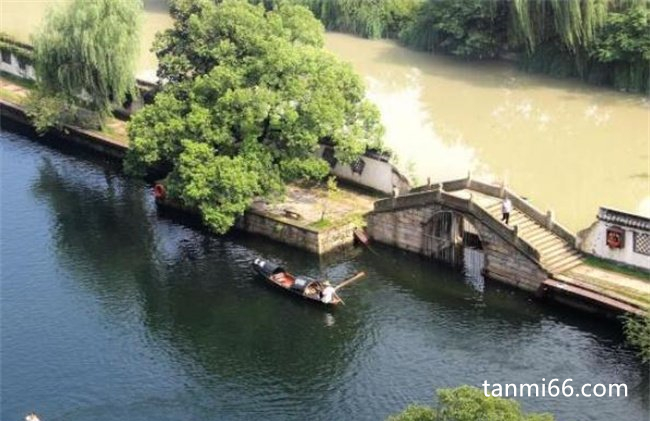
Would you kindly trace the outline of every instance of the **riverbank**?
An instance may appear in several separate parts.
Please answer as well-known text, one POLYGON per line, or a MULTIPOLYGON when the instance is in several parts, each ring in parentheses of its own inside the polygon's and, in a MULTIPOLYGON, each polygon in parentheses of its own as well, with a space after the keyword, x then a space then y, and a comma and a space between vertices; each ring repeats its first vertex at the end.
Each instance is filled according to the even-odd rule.
MULTIPOLYGON (((61 139, 82 149, 98 153, 105 157, 113 159, 122 160, 124 157, 128 148, 128 144, 122 139, 118 137, 107 135, 99 131, 82 129, 78 127, 65 125, 59 129, 51 129, 51 134, 55 135, 57 139, 61 139)), ((33 128, 29 118, 22 107, 18 104, 8 101, 4 98, 0 98, 0 116, 4 119, 9 119, 26 127, 33 128)))
MULTIPOLYGON (((318 184, 303 185, 291 184, 286 187, 284 195, 276 200, 256 200, 236 222, 235 229, 261 236, 322 256, 351 247, 356 240, 357 233, 365 227, 365 215, 372 210, 374 202, 379 196, 348 187, 338 186, 334 189, 318 184)), ((166 215, 183 217, 190 216, 202 225, 200 216, 194 211, 180 207, 172 201, 158 198, 155 203, 166 215)))
MULTIPOLYGON (((280 242, 318 254, 324 254, 353 244, 355 230, 365 225, 365 214, 372 210, 375 197, 348 190, 329 191, 324 188, 290 186, 287 195, 276 203, 256 202, 237 223, 238 229, 267 237, 280 242)), ((567 274, 562 278, 556 278, 554 282, 562 282, 556 286, 552 281, 545 288, 553 288, 553 293, 546 294, 555 300, 577 307, 589 310, 604 308, 641 314, 650 308, 650 292, 647 279, 639 278, 634 281, 622 274, 590 268, 586 263, 582 270, 567 274)), ((77 146, 113 159, 122 160, 128 148, 128 141, 99 132, 84 130, 67 125, 61 130, 56 131, 57 136, 77 146)), ((3 118, 9 118, 25 125, 31 124, 19 104, 2 99, 0 105, 3 118)), ((17 103, 26 96, 28 87, 22 86, 5 79, 1 79, 0 92, 4 98, 12 96, 17 103)), ((117 120, 124 133, 126 122, 117 120)), ((506 283, 514 283, 506 279, 506 283)))
MULTIPOLYGON (((362 229, 365 224, 364 215, 372 209, 372 203, 378 196, 336 185, 330 190, 323 186, 301 186, 293 184, 288 187, 285 196, 274 202, 256 201, 237 223, 237 228, 250 233, 261 235, 274 240, 321 255, 350 246, 355 242, 355 230, 362 229)), ((66 125, 60 129, 52 129, 51 133, 56 138, 67 142, 75 146, 111 159, 122 160, 128 151, 128 138, 126 134, 126 122, 112 118, 107 124, 111 129, 111 134, 66 125)), ((30 128, 32 124, 21 105, 28 92, 29 87, 21 85, 5 77, 0 77, 0 116, 30 128)))
MULTIPOLYGON (((22 124, 31 125, 23 107, 30 90, 34 87, 34 81, 22 78, 2 72, 0 75, 0 99, 2 102, 2 108, 6 114, 7 118, 11 118, 22 124)), ((126 130, 126 122, 114 117, 109 117, 106 121, 104 127, 100 130, 83 129, 69 125, 65 125, 62 130, 58 130, 58 135, 66 138, 66 132, 73 132, 78 136, 81 134, 94 137, 101 143, 111 143, 115 148, 114 157, 122 158, 128 146, 128 136, 126 130), (122 149, 122 154, 117 151, 122 149)))

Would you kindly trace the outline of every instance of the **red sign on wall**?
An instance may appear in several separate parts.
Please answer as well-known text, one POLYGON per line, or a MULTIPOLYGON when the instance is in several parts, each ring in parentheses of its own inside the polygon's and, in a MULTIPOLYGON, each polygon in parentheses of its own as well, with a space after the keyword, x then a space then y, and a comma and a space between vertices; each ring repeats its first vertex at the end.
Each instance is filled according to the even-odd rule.
POLYGON ((625 232, 622 228, 618 227, 611 227, 607 229, 606 239, 606 243, 609 248, 614 249, 620 249, 624 248, 625 232))

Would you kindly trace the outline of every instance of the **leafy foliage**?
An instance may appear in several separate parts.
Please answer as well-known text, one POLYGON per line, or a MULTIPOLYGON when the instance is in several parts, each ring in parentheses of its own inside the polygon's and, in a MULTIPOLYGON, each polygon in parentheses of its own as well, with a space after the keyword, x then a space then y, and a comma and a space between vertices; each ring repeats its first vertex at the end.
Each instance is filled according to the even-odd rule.
POLYGON ((549 414, 525 414, 518 403, 513 400, 485 396, 483 390, 468 386, 463 386, 453 389, 442 389, 438 391, 438 407, 434 408, 427 406, 409 406, 404 412, 388 418, 388 421, 520 421, 553 421, 553 416, 549 414))
POLYGON ((309 7, 318 18, 322 20, 328 29, 354 33, 368 38, 397 37, 400 31, 413 16, 416 8, 421 0, 297 0, 297 2, 309 7))
POLYGON ((607 65, 612 71, 607 73, 612 76, 603 83, 612 85, 619 89, 641 92, 650 92, 650 12, 647 4, 642 3, 628 8, 620 12, 609 13, 605 24, 602 28, 590 53, 593 60, 607 65))
POLYGON ((416 48, 429 51, 442 52, 463 57, 480 58, 491 58, 497 56, 505 41, 506 30, 503 20, 504 9, 496 0, 468 0, 464 1, 444 0, 426 2, 418 9, 415 20, 400 33, 400 39, 406 44, 416 48))
POLYGON ((625 327, 625 334, 628 341, 639 350, 639 354, 644 362, 650 362, 650 311, 644 317, 630 316, 626 319, 624 327, 625 327))
POLYGON ((227 0, 217 4, 209 0, 178 0, 173 5, 174 27, 158 38, 156 46, 160 62, 159 75, 168 81, 153 103, 134 116, 129 126, 130 146, 125 168, 132 174, 141 174, 153 168, 169 168, 169 194, 187 205, 199 208, 206 223, 219 233, 225 232, 256 196, 272 194, 282 189, 284 182, 299 179, 322 179, 329 171, 328 164, 314 154, 323 139, 334 145, 337 158, 342 162, 351 162, 370 147, 378 147, 383 132, 377 109, 366 100, 363 84, 351 68, 323 50, 323 26, 302 6, 281 3, 271 10, 240 0, 227 0))
POLYGON ((44 95, 40 90, 32 90, 26 98, 24 105, 26 113, 31 120, 38 134, 41 135, 45 134, 49 129, 54 128, 61 129, 64 124, 71 122, 72 116, 75 113, 74 106, 69 105, 62 96, 50 96, 44 95))
POLYGON ((46 17, 41 30, 33 37, 35 68, 40 87, 45 93, 64 97, 69 103, 75 103, 92 110, 103 116, 109 115, 114 104, 124 102, 127 94, 132 93, 135 85, 134 72, 139 43, 137 38, 142 5, 139 0, 73 0, 62 7, 51 10, 46 17))
POLYGON ((404 411, 398 414, 392 416, 387 419, 387 421, 437 421, 437 413, 435 409, 429 406, 421 405, 409 405, 404 411))

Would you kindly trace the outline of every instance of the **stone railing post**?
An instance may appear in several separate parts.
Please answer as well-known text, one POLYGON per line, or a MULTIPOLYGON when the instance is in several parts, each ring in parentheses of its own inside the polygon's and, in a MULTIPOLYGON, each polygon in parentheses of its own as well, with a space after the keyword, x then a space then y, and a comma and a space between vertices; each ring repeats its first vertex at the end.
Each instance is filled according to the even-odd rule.
POLYGON ((442 194, 444 191, 444 189, 442 183, 439 183, 438 186, 436 193, 436 200, 441 201, 442 201, 442 194))
POLYGON ((500 192, 500 194, 499 192, 501 198, 504 198, 505 196, 506 188, 506 184, 504 180, 501 185, 500 192))
POLYGON ((554 221, 554 213, 552 210, 548 210, 546 214, 546 228, 551 229, 553 225, 554 221))
POLYGON ((467 174, 466 183, 466 188, 470 188, 472 179, 472 173, 470 169, 467 174))

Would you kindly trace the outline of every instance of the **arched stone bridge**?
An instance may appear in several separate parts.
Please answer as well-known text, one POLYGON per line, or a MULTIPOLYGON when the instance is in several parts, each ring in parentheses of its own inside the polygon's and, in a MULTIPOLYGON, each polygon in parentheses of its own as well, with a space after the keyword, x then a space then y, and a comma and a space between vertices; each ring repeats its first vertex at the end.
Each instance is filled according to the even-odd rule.
POLYGON ((462 249, 469 239, 478 237, 485 255, 484 274, 489 277, 529 291, 539 291, 550 279, 582 263, 582 256, 575 246, 576 240, 575 236, 555 221, 551 212, 543 213, 515 193, 501 186, 495 186, 477 181, 469 178, 418 188, 406 195, 380 200, 375 203, 374 210, 368 217, 368 233, 374 240, 455 264, 462 262, 462 249), (510 226, 501 222, 501 200, 506 195, 510 198, 514 208, 510 216, 510 226))

